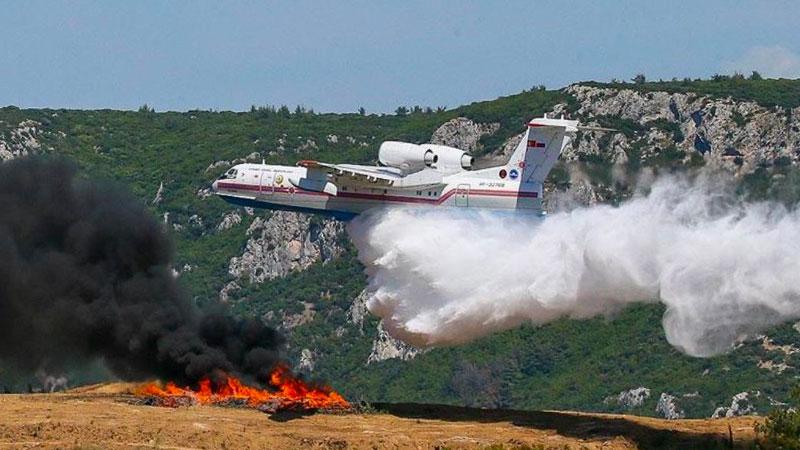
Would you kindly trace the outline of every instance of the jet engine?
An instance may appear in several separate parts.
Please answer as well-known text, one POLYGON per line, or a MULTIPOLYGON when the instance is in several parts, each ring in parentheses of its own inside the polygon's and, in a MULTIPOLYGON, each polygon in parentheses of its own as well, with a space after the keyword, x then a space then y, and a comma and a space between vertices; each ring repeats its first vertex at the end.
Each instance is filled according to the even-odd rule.
POLYGON ((433 166, 438 160, 438 158, 431 149, 419 145, 394 141, 386 141, 381 144, 379 151, 379 162, 385 166, 392 167, 403 170, 405 172, 412 172, 420 170, 424 168, 433 166))
POLYGON ((392 141, 387 141, 382 144, 379 150, 379 160, 382 165, 400 169, 407 173, 418 171, 426 167, 434 168, 442 172, 456 172, 470 169, 474 161, 474 157, 459 149, 442 145, 425 144, 421 145, 392 141))
POLYGON ((426 147, 433 151, 438 160, 436 164, 436 168, 442 171, 448 172, 452 171, 469 170, 472 166, 474 162, 474 158, 470 155, 462 150, 452 147, 441 145, 429 145, 426 147))

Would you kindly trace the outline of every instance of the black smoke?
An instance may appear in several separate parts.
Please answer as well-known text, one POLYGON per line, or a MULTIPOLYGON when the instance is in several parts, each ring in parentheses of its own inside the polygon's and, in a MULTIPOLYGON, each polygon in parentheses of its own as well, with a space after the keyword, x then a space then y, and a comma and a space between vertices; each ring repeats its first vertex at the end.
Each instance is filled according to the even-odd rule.
POLYGON ((135 198, 119 187, 106 183, 97 183, 80 176, 72 163, 59 159, 27 158, 0 164, 0 364, 4 360, 29 373, 57 371, 64 367, 100 359, 120 378, 130 380, 157 377, 192 384, 205 376, 219 377, 224 372, 263 380, 276 363, 283 340, 275 331, 258 322, 233 319, 220 308, 212 312, 198 310, 181 290, 171 270, 172 245, 162 227, 135 198))

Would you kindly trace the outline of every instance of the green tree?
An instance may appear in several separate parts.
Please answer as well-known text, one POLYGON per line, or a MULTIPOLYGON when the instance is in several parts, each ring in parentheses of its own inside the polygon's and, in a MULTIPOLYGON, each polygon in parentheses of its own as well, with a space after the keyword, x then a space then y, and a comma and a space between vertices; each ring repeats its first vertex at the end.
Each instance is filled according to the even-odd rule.
POLYGON ((796 387, 792 390, 791 397, 791 401, 795 407, 783 409, 776 409, 771 412, 763 424, 756 425, 756 430, 758 437, 759 448, 766 449, 800 450, 800 412, 797 411, 797 405, 800 404, 800 387, 796 387))

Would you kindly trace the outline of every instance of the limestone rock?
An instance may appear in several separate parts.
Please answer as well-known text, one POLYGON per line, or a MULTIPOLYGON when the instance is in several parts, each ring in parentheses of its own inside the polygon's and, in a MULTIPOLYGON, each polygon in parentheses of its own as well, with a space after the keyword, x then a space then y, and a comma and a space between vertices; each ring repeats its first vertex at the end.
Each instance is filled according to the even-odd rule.
POLYGON ((315 361, 316 357, 314 353, 310 349, 304 348, 301 352, 299 362, 297 366, 297 371, 313 372, 315 365, 315 361))
POLYGON ((279 211, 266 218, 256 217, 246 232, 249 237, 243 255, 231 258, 229 265, 229 273, 237 279, 248 278, 250 282, 259 283, 272 279, 285 276, 292 271, 304 269, 318 261, 328 261, 343 252, 339 240, 344 228, 341 222, 326 220, 319 222, 318 218, 297 213, 279 211))
POLYGON ((163 180, 160 184, 158 189, 152 201, 151 202, 152 205, 156 205, 162 202, 163 200, 164 189, 164 185, 163 180))
POLYGON ((8 133, 0 133, 0 161, 4 161, 34 153, 41 149, 42 145, 40 141, 41 133, 41 123, 31 120, 24 120, 18 124, 16 128, 12 128, 8 133))
POLYGON ((500 124, 496 123, 480 124, 463 117, 457 117, 446 122, 435 130, 431 138, 431 143, 455 147, 468 152, 472 152, 478 149, 481 137, 492 134, 499 129, 500 124))
POLYGON ((287 331, 302 325, 309 323, 314 320, 316 314, 315 305, 312 303, 306 302, 302 302, 303 308, 302 312, 295 314, 284 314, 283 318, 281 321, 280 328, 287 331))
POLYGON ((213 191, 209 188, 202 188, 197 191, 196 196, 200 198, 201 199, 205 199, 214 195, 213 191))
POLYGON ((366 304, 370 294, 364 289, 353 301, 347 313, 348 322, 358 327, 363 335, 363 323, 365 318, 368 313, 367 305, 366 304))
POLYGON ((240 285, 234 281, 228 283, 220 290, 219 295, 220 302, 227 303, 230 299, 232 293, 242 288, 240 285))
POLYGON ((643 158, 654 155, 673 145, 687 154, 701 153, 709 166, 728 170, 738 175, 750 173, 760 166, 788 163, 797 164, 800 151, 800 106, 789 111, 777 107, 771 108, 763 107, 754 102, 737 101, 730 98, 718 99, 690 93, 640 92, 629 89, 600 88, 573 84, 565 90, 577 99, 579 106, 575 115, 588 124, 593 124, 593 118, 601 116, 615 116, 635 122, 644 128, 644 133, 636 132, 634 138, 613 138, 621 140, 599 150, 597 142, 600 137, 587 132, 566 150, 563 159, 571 160, 582 154, 601 154, 608 160, 615 161, 621 156, 620 151, 629 152, 636 141, 643 158))
POLYGON ((242 219, 237 211, 232 211, 225 215, 222 220, 217 227, 217 231, 222 231, 227 230, 241 223, 242 219))
POLYGON ((386 332, 381 323, 379 323, 377 329, 378 334, 373 342, 372 350, 367 360, 367 364, 392 359, 400 359, 404 361, 412 359, 424 351, 407 344, 392 337, 386 332))
POLYGON ((606 404, 615 404, 629 410, 643 405, 646 400, 650 397, 650 389, 643 387, 636 388, 620 392, 618 395, 606 397, 603 402, 606 404))
MULTIPOLYGON (((755 409, 751 402, 749 392, 742 392, 733 396, 729 407, 718 407, 714 412, 711 417, 712 418, 730 417, 753 414, 755 409)), ((757 392, 755 396, 759 396, 761 392, 757 392)))
POLYGON ((673 420, 685 417, 684 411, 678 407, 675 396, 666 393, 662 393, 658 401, 655 411, 658 414, 667 419, 673 420))
POLYGON ((759 360, 757 364, 758 368, 762 369, 779 374, 782 374, 784 371, 795 368, 783 362, 776 362, 772 360, 766 359, 768 360, 759 360))

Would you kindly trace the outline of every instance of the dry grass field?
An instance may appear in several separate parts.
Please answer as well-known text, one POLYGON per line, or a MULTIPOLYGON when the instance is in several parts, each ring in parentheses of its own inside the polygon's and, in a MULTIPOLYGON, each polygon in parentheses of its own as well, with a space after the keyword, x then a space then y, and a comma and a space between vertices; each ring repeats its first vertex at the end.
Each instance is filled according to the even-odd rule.
POLYGON ((673 421, 629 416, 547 411, 540 412, 485 410, 433 405, 399 404, 377 404, 374 412, 327 414, 281 412, 270 415, 252 409, 211 406, 168 408, 140 405, 137 398, 126 393, 126 385, 97 387, 56 394, 0 395, 0 448, 19 449, 35 448, 58 449, 415 449, 456 449, 573 448, 580 449, 667 448, 747 448, 752 446, 757 418, 747 417, 713 420, 685 420, 673 421))

